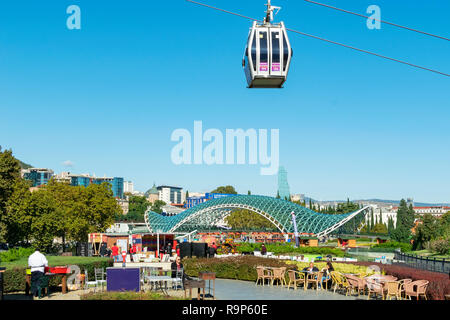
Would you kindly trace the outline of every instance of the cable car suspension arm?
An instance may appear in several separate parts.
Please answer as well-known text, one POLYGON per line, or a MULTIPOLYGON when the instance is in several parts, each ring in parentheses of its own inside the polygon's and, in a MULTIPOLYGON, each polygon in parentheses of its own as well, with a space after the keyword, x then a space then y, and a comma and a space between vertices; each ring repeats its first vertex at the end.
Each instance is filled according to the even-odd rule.
MULTIPOLYGON (((351 46, 341 43, 330 40, 316 36, 292 29, 286 28, 286 30, 302 35, 330 43, 341 46, 361 52, 369 54, 396 62, 424 70, 432 72, 449 77, 450 77, 450 74, 431 69, 417 65, 404 61, 392 58, 379 54, 351 46)), ((203 6, 223 12, 245 18, 254 21, 262 21, 257 19, 246 16, 229 11, 215 7, 202 3, 191 0, 185 0, 188 2, 203 6)))

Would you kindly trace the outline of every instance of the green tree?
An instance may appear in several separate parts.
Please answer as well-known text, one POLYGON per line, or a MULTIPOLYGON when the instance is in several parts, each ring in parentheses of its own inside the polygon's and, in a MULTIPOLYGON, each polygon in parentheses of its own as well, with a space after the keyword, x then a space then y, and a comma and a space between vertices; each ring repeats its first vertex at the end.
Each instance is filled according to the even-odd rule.
POLYGON ((16 179, 14 183, 13 190, 14 190, 8 200, 6 209, 5 222, 7 226, 8 232, 5 240, 11 245, 15 246, 21 241, 29 242, 31 233, 31 228, 33 213, 31 209, 32 194, 29 189, 30 185, 29 181, 22 179, 16 179))
POLYGON ((226 185, 228 186, 221 186, 217 188, 210 192, 213 193, 230 194, 237 194, 237 193, 234 187, 230 185, 226 185))
POLYGON ((371 232, 379 234, 385 234, 387 233, 387 229, 386 225, 381 223, 376 223, 378 224, 375 224, 371 232))
POLYGON ((251 195, 251 191, 249 189, 248 191, 248 195, 251 195))
POLYGON ((388 228, 387 226, 389 236, 390 236, 392 232, 395 228, 393 219, 394 218, 390 217, 388 219, 388 228))
POLYGON ((156 213, 162 214, 161 213, 163 212, 161 207, 167 204, 165 202, 160 200, 156 200, 152 205, 150 210, 156 213))
POLYGON ((395 230, 392 231, 391 238, 395 241, 406 243, 409 243, 411 236, 411 230, 414 224, 414 211, 411 205, 408 209, 406 201, 402 199, 399 206, 397 213, 397 221, 395 230))
POLYGON ((276 198, 279 199, 281 198, 278 190, 277 193, 276 198))
POLYGON ((2 151, 1 145, 0 148, 0 241, 5 241, 8 236, 8 227, 6 219, 6 211, 7 201, 14 191, 15 181, 20 178, 20 164, 18 160, 14 157, 11 150, 2 151))
POLYGON ((448 211, 448 212, 441 216, 440 220, 439 218, 440 229, 439 233, 442 237, 446 239, 450 239, 450 211, 448 211))
POLYGON ((56 205, 52 196, 44 190, 40 190, 32 193, 31 207, 32 213, 31 233, 34 247, 37 247, 44 251, 48 252, 52 245, 54 239, 57 235, 58 224, 59 220, 56 214, 56 205))
POLYGON ((225 218, 225 221, 230 228, 237 230, 275 230, 276 228, 271 222, 262 216, 257 213, 248 210, 238 209, 235 210, 225 218))
POLYGON ((440 234, 440 226, 439 221, 435 217, 430 214, 425 214, 422 219, 422 223, 417 226, 414 237, 413 250, 418 250, 425 249, 425 244, 430 241, 436 239, 440 234))
POLYGON ((151 203, 149 202, 145 196, 133 196, 129 198, 129 210, 127 214, 122 216, 124 218, 122 221, 144 222, 144 215, 147 210, 151 207, 151 203))
POLYGON ((375 225, 374 216, 374 214, 373 209, 371 210, 370 223, 369 231, 370 233, 375 225))

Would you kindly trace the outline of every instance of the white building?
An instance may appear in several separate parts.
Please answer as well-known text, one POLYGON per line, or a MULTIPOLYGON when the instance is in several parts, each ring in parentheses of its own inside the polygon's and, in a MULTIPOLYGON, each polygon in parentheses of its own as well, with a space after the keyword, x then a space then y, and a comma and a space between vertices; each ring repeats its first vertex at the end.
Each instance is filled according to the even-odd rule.
POLYGON ((197 192, 190 192, 189 190, 188 194, 189 192, 189 197, 204 197, 205 195, 205 193, 197 192))
POLYGON ((116 199, 117 202, 121 208, 124 215, 126 215, 129 211, 129 201, 126 199, 116 199))
POLYGON ((303 194, 292 194, 291 197, 291 201, 298 201, 303 202, 305 199, 305 195, 303 194))
POLYGON ((124 181, 123 186, 123 192, 125 193, 129 193, 133 194, 134 192, 134 185, 132 181, 124 181))
POLYGON ((185 201, 185 193, 184 193, 182 188, 178 187, 168 186, 158 186, 157 188, 158 192, 158 196, 159 200, 163 201, 167 204, 183 204, 185 201))
MULTIPOLYGON (((413 207, 415 213, 421 215, 430 214, 436 217, 439 217, 446 213, 450 211, 450 206, 427 206, 423 207, 413 207)), ((399 207, 394 207, 394 210, 397 211, 399 207)))
MULTIPOLYGON (((392 218, 395 226, 396 224, 397 214, 397 210, 392 209, 385 207, 380 207, 377 205, 373 204, 369 204, 369 205, 372 209, 373 210, 374 222, 379 221, 383 223, 387 225, 390 218, 392 218), (380 221, 380 217, 381 217, 381 221, 380 221)), ((366 217, 366 221, 370 220, 371 215, 369 212, 366 217)))

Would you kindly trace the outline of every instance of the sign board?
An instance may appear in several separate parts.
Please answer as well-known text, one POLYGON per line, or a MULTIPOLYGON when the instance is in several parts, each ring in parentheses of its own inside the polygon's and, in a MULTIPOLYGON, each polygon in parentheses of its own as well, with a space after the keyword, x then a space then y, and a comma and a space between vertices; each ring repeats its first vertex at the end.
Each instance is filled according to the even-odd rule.
POLYGON ((117 245, 120 249, 120 251, 127 251, 128 249, 128 241, 125 239, 117 239, 117 242, 116 240, 117 245))

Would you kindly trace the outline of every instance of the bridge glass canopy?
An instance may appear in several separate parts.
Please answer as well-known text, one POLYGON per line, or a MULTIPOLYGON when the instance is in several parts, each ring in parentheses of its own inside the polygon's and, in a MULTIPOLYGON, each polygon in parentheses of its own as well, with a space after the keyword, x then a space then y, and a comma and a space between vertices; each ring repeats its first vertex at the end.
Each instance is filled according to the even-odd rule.
MULTIPOLYGON (((186 233, 194 231, 204 231, 217 229, 216 224, 233 211, 237 209, 246 209, 257 213, 263 216, 269 220, 283 233, 294 233, 294 227, 291 212, 295 212, 298 233, 308 233, 317 234, 326 230, 340 223, 350 217, 353 213, 333 215, 318 213, 309 209, 294 203, 280 199, 266 196, 250 195, 238 195, 236 196, 213 199, 197 205, 182 212, 174 216, 163 216, 157 213, 150 211, 146 211, 146 221, 149 232, 186 233)), ((356 216, 348 221, 353 223, 346 222, 344 226, 357 223, 359 224, 363 221, 364 213, 354 215, 356 216)))

